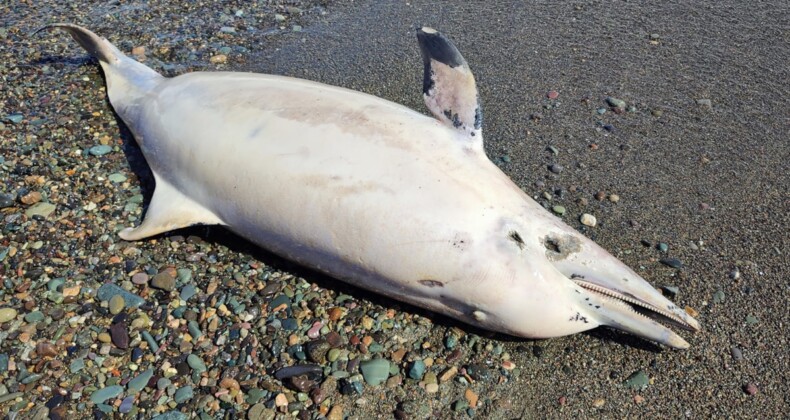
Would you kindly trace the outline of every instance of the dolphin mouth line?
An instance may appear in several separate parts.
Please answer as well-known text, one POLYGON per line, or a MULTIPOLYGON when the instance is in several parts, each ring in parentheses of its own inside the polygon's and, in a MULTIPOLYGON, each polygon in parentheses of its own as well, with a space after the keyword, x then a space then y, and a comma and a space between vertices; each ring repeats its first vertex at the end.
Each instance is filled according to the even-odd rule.
POLYGON ((682 328, 689 331, 699 331, 699 328, 687 322, 681 318, 668 311, 662 309, 643 301, 631 295, 627 295, 614 290, 608 289, 597 284, 582 280, 578 277, 571 277, 572 281, 586 290, 593 292, 621 305, 629 309, 638 315, 655 320, 664 324, 668 324, 682 328))

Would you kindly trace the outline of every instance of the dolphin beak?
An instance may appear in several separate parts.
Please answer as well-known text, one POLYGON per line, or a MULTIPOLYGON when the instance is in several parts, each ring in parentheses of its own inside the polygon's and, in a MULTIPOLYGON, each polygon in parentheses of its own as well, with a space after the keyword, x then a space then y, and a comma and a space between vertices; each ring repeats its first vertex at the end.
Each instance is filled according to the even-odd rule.
POLYGON ((547 256, 555 268, 572 281, 582 311, 602 325, 606 325, 678 349, 689 348, 689 343, 663 324, 675 326, 692 331, 700 331, 700 324, 683 309, 671 302, 639 275, 588 238, 570 228, 562 232, 549 234, 545 240, 552 243, 551 251, 547 251, 547 256), (563 253, 563 246, 573 248, 563 253))

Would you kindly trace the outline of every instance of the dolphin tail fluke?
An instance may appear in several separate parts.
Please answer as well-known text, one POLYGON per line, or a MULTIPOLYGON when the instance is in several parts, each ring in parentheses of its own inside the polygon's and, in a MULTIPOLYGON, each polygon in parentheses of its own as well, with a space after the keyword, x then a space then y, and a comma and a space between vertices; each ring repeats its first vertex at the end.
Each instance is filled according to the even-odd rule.
POLYGON ((152 90, 165 78, 149 67, 128 57, 110 42, 87 29, 77 25, 65 23, 53 23, 37 30, 32 34, 51 29, 61 29, 67 31, 74 39, 81 46, 89 53, 98 59, 105 73, 110 101, 119 113, 123 114, 119 108, 124 108, 126 103, 143 93, 152 90))

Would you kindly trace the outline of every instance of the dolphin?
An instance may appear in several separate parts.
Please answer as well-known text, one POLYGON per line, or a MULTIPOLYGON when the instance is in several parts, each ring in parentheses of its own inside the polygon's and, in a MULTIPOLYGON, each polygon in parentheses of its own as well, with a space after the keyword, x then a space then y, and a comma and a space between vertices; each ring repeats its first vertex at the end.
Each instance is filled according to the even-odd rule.
POLYGON ((690 344, 663 324, 699 331, 699 323, 616 258, 540 206, 488 159, 483 148, 482 115, 474 76, 460 52, 445 36, 427 26, 416 30, 424 66, 423 97, 433 117, 368 94, 296 78, 240 72, 195 72, 168 78, 130 58, 105 39, 80 26, 58 23, 40 29, 58 28, 67 31, 84 49, 97 58, 104 72, 110 104, 131 131, 155 177, 155 190, 141 225, 118 232, 123 240, 136 241, 195 224, 220 225, 277 254, 351 284, 490 330, 526 338, 550 338, 608 326, 681 350, 690 344))

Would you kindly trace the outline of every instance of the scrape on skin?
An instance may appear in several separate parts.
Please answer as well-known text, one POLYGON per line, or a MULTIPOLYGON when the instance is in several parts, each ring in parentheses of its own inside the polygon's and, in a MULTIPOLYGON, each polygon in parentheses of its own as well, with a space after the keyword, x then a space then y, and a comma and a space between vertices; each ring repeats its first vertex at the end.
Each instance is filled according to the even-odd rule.
POLYGON ((551 261, 559 261, 565 259, 570 255, 581 251, 581 243, 579 239, 569 235, 558 236, 556 235, 548 235, 541 240, 546 249, 546 257, 551 261))
POLYGON ((435 287, 444 287, 444 283, 440 281, 428 279, 424 279, 417 282, 421 284, 421 285, 432 288, 435 287))

